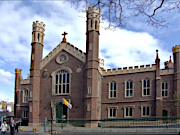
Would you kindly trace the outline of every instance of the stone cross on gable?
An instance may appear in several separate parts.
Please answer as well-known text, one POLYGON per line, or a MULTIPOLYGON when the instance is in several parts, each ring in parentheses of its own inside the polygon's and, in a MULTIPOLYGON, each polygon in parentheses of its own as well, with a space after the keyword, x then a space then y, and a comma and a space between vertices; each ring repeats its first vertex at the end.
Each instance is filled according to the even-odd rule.
POLYGON ((64 32, 62 35, 64 36, 62 42, 60 43, 66 43, 66 39, 65 36, 69 33, 64 32))
POLYGON ((64 39, 66 34, 67 36, 68 33, 65 32, 61 35, 64 35, 64 39))

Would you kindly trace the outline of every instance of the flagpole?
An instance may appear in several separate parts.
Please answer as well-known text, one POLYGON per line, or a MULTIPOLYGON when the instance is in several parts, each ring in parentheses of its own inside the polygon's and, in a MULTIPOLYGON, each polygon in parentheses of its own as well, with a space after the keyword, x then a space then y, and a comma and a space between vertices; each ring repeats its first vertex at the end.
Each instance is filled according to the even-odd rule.
POLYGON ((62 122, 62 130, 63 128, 63 100, 62 103, 62 114, 61 118, 62 122))

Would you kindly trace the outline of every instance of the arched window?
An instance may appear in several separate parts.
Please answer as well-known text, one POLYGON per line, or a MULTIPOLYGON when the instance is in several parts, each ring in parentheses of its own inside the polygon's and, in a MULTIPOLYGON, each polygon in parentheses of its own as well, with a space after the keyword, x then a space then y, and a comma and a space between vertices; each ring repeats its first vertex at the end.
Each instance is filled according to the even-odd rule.
POLYGON ((39 32, 38 35, 38 41, 39 43, 40 36, 39 32))
POLYGON ((117 86, 116 82, 110 82, 109 85, 109 98, 116 98, 117 96, 117 86))
POLYGON ((97 29, 97 19, 95 22, 95 29, 97 29))
POLYGON ((126 80, 125 87, 125 97, 133 97, 133 81, 132 80, 128 80, 127 82, 126 80))
POLYGON ((168 83, 166 82, 162 82, 162 95, 163 99, 164 97, 168 97, 168 83))
POLYGON ((145 79, 143 80, 142 81, 142 96, 150 96, 150 92, 151 84, 150 79, 145 79))
POLYGON ((64 70, 61 70, 56 73, 55 82, 55 94, 69 94, 69 89, 70 75, 68 71, 64 70))
POLYGON ((91 19, 91 29, 93 25, 93 21, 91 19))
POLYGON ((23 103, 28 103, 28 99, 29 93, 27 89, 24 89, 23 92, 23 103))

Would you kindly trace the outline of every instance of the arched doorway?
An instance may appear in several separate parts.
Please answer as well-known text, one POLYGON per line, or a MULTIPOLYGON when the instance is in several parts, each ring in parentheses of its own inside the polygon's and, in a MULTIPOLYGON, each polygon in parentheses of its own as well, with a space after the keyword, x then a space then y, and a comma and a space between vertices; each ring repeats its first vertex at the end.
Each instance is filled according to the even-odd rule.
POLYGON ((162 116, 165 117, 169 116, 168 115, 168 111, 167 110, 163 110, 162 116))
POLYGON ((62 116, 66 116, 63 118, 66 119, 68 118, 67 114, 68 116, 68 109, 66 105, 62 104, 62 102, 61 102, 57 105, 56 106, 56 123, 61 123, 62 121, 62 116))

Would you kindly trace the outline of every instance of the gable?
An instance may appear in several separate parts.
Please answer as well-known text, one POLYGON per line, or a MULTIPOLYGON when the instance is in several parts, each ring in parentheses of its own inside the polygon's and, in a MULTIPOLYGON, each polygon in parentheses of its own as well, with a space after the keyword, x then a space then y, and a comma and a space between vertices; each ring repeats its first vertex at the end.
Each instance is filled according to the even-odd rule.
POLYGON ((62 43, 60 44, 55 48, 41 61, 40 65, 40 69, 41 69, 51 61, 56 55, 57 54, 61 51, 63 50, 67 52, 84 63, 86 62, 86 54, 80 50, 76 47, 75 48, 72 44, 71 46, 70 43, 62 43))

